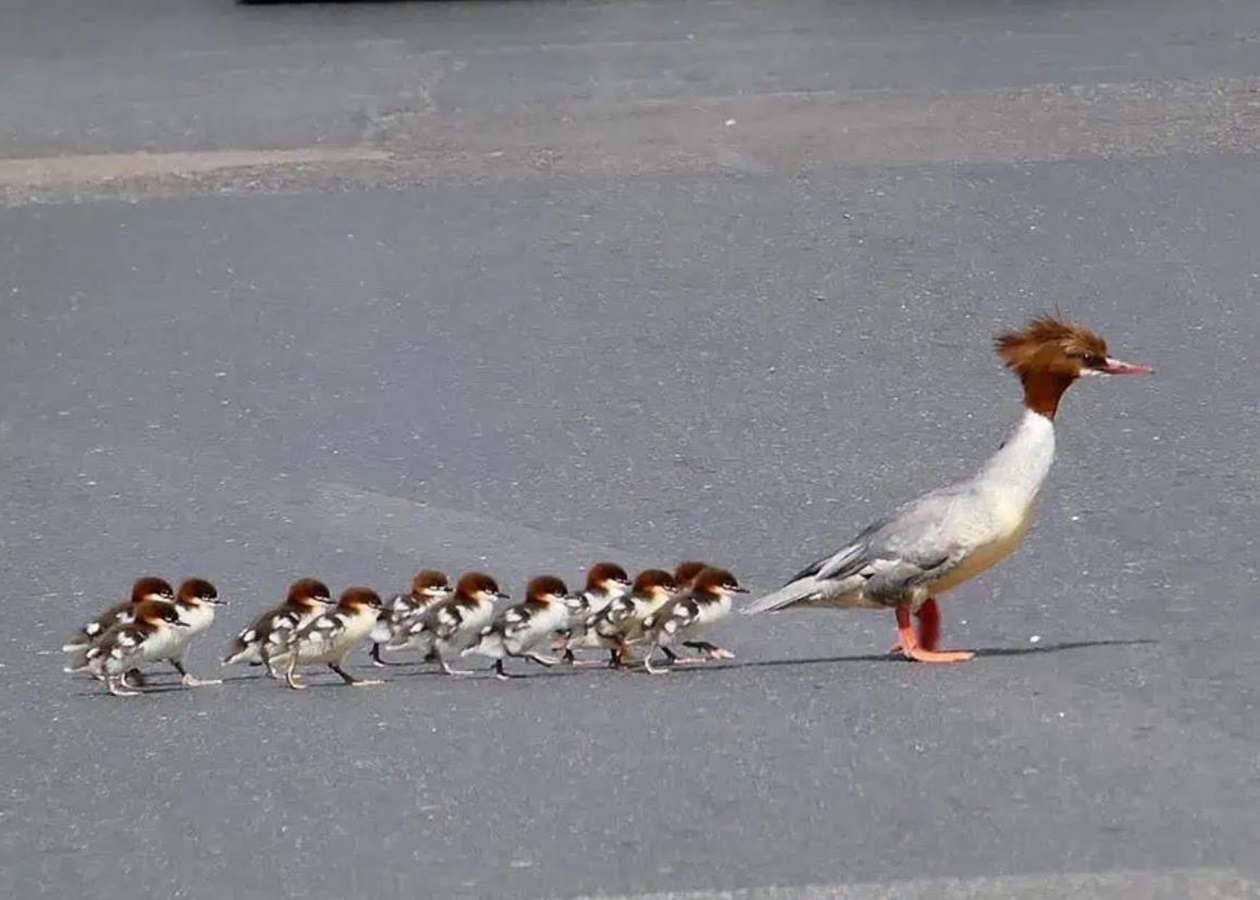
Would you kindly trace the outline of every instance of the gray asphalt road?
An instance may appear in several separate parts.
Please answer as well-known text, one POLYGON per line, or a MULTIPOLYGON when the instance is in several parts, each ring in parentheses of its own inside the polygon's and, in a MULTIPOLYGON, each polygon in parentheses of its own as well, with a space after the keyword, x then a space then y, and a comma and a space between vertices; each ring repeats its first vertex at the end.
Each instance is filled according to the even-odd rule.
POLYGON ((1255 340, 1259 328, 1260 10, 1247 3, 506 3, 305 4, 240 8, 217 0, 80 4, 13 0, 0 13, 0 334, 0 571, 8 598, 0 607, 0 895, 15 897, 760 897, 1260 897, 1256 535, 1260 526, 1255 340), (60 641, 140 572, 211 577, 232 603, 190 662, 208 676, 230 631, 302 573, 396 591, 419 565, 489 569, 518 595, 528 574, 552 570, 572 580, 596 557, 636 566, 711 557, 766 590, 900 500, 971 471, 1019 413, 1019 392, 988 348, 991 333, 1056 305, 1105 333, 1117 355, 1155 364, 1156 378, 1078 385, 1060 416, 1060 456, 1028 547, 945 602, 949 643, 983 650, 967 667, 922 668, 881 657, 894 636, 891 615, 805 613, 728 623, 735 662, 656 679, 601 671, 547 672, 510 684, 398 669, 383 688, 353 691, 317 674, 301 696, 237 671, 221 686, 121 702, 61 673, 60 641))

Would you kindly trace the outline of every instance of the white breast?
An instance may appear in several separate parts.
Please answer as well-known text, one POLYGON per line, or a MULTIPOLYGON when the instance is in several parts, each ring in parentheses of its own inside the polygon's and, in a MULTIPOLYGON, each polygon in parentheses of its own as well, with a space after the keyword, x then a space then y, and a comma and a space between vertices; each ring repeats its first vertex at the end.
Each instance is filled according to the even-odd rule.
POLYGON ((973 480, 976 493, 969 503, 958 509, 946 526, 954 531, 951 537, 967 550, 960 563, 939 580, 927 586, 929 593, 941 593, 968 581, 1005 559, 1021 545, 1032 523, 1036 501, 1054 459, 1055 443, 1053 421, 1039 414, 1027 410, 1006 442, 973 480))
POLYGON ((461 622, 458 630, 446 643, 453 649, 464 649, 478 641, 481 631, 493 621, 494 615, 494 604, 487 601, 478 602, 477 608, 467 610, 467 617, 461 622))
POLYGON ((186 629, 164 624, 160 627, 141 644, 136 655, 136 661, 150 662, 166 658, 179 650, 183 637, 183 633, 186 629))
POLYGON ((559 629, 564 627, 568 617, 566 609, 562 603, 556 602, 551 605, 531 622, 529 630, 519 638, 519 648, 516 652, 525 652, 542 643, 559 629))
POLYGON ((194 606, 179 606, 181 621, 187 623, 188 628, 180 629, 183 633, 184 642, 202 633, 212 624, 215 617, 215 606, 207 603, 194 606))

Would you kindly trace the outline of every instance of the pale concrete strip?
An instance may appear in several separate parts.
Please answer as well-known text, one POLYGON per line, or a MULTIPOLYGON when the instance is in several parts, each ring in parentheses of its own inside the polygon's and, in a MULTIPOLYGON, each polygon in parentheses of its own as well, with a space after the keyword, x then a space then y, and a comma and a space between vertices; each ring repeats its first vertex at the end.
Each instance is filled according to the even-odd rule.
POLYGON ((64 157, 0 161, 0 201, 13 206, 38 200, 85 199, 95 194, 155 195, 396 187, 684 173, 795 173, 859 167, 1020 164, 1066 160, 1153 158, 1169 154, 1256 153, 1260 145, 1260 77, 1075 86, 1053 84, 1020 88, 961 91, 823 91, 628 102, 588 101, 529 106, 490 115, 423 110, 392 117, 387 137, 379 147, 64 157))
POLYGON ((32 188, 79 185, 102 185, 110 182, 168 177, 188 177, 234 169, 387 161, 390 155, 382 150, 364 147, 336 148, 311 147, 298 149, 249 151, 241 150, 159 153, 142 152, 123 154, 58 156, 28 159, 0 159, 0 186, 18 186, 32 188))
POLYGON ((1231 870, 1211 868, 1187 868, 1153 871, 1118 871, 1099 873, 1077 873, 965 879, 945 878, 894 882, 754 888, 725 891, 671 892, 630 895, 602 895, 582 897, 574 900, 1068 900, 1073 897, 1082 900, 1246 900, 1260 896, 1260 886, 1231 870))

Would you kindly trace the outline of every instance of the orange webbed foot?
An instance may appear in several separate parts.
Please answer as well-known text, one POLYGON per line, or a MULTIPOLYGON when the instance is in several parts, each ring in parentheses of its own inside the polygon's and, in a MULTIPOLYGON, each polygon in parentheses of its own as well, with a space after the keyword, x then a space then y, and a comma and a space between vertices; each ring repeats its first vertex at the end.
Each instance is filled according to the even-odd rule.
POLYGON ((896 611, 899 640, 896 649, 909 659, 920 662, 939 664, 963 662, 974 658, 974 653, 966 651, 940 651, 936 649, 941 635, 939 608, 934 598, 929 598, 918 610, 919 628, 917 633, 911 621, 911 613, 908 608, 898 607, 896 611))

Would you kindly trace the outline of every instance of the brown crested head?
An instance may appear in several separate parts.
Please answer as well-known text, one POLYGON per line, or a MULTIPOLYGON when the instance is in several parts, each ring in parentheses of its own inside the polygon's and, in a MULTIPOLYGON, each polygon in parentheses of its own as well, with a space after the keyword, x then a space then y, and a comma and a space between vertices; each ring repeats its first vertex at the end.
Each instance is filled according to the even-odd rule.
POLYGON ((735 577, 730 571, 715 567, 705 567, 696 577, 694 591, 714 594, 723 593, 747 593, 746 589, 742 588, 735 577))
POLYGON ((674 572, 675 580, 680 589, 687 590, 692 588, 698 575, 708 566, 703 561, 689 560, 678 563, 674 572))
POLYGON ((158 600, 149 599, 141 602, 135 607, 135 620, 154 626, 169 625, 182 627, 186 624, 180 619, 179 611, 173 604, 158 600))
POLYGON ((343 609, 356 612, 365 609, 381 610, 383 603, 378 593, 368 587, 357 586, 348 588, 341 594, 338 605, 343 609))
POLYGON ((568 590, 564 581, 557 577, 549 575, 543 575, 532 578, 527 585, 526 596, 527 600, 541 600, 553 595, 556 599, 563 600, 568 594, 568 590))
POLYGON ((190 578, 182 582, 177 594, 177 600, 185 602, 203 601, 214 604, 218 604, 218 593, 213 584, 206 580, 198 578, 190 578))
POLYGON ((310 578, 302 578, 292 583, 288 591, 287 602, 294 605, 308 606, 312 603, 331 604, 331 592, 327 585, 318 579, 310 578))
POLYGON ((446 591, 449 587, 449 579, 445 573, 435 570, 424 569, 418 572, 413 579, 412 586, 412 596, 425 596, 446 591))
POLYGON ((1126 363, 1109 356, 1106 340, 1083 326, 1046 315, 1035 319, 1023 330, 1001 334, 995 340, 995 347, 1005 365, 1019 376, 1025 391, 1025 403, 1031 410, 1053 419, 1063 394, 1074 381, 1085 376, 1132 374, 1150 374, 1150 367, 1126 363))
POLYGON ((470 599, 480 597, 487 599, 507 599, 507 595, 500 590, 495 580, 490 576, 481 572, 470 572, 461 576, 456 587, 456 594, 461 597, 470 599))
POLYGON ((170 583, 160 577, 146 576, 134 581, 131 598, 132 603, 139 603, 149 598, 170 601, 175 600, 175 592, 170 583))
POLYGON ((607 592, 617 586, 629 586, 630 579, 626 571, 620 566, 611 562, 598 562, 588 570, 585 590, 592 592, 607 592))
POLYGON ((677 588, 677 583, 673 575, 665 570, 657 569, 650 569, 640 572, 635 578, 632 590, 635 595, 650 596, 662 591, 668 593, 674 593, 677 588))

